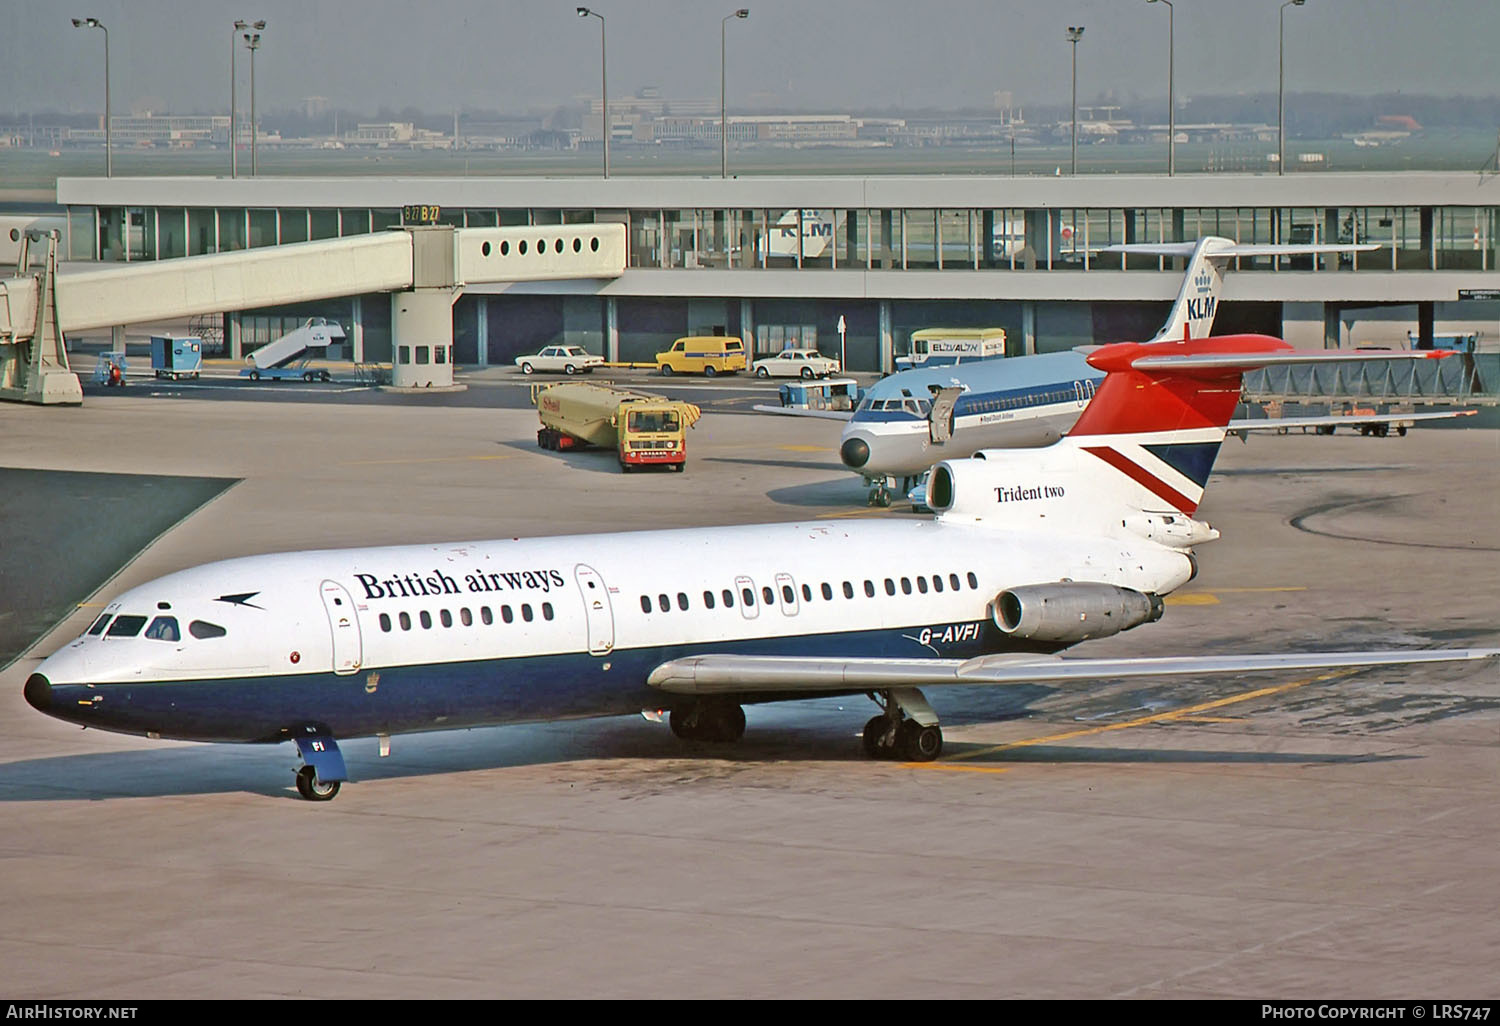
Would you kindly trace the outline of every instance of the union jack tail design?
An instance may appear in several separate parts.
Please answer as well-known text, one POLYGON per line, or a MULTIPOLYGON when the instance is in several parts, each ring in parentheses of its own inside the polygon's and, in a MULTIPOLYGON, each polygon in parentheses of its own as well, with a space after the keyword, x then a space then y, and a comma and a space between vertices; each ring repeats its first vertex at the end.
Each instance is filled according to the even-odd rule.
POLYGON ((1237 335, 1172 342, 1110 345, 1092 353, 1088 362, 1109 374, 1067 437, 1068 443, 1108 465, 1122 476, 1118 483, 1127 491, 1139 489, 1132 503, 1144 509, 1174 509, 1187 515, 1196 512, 1239 398, 1243 372, 1273 362, 1283 362, 1292 349, 1285 341, 1261 335, 1237 335))

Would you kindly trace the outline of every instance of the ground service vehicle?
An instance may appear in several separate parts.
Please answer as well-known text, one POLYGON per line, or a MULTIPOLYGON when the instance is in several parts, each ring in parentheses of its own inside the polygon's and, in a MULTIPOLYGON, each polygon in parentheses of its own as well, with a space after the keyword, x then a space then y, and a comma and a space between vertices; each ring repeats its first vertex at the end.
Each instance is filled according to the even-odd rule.
POLYGON ((956 329, 934 328, 918 330, 911 335, 911 354, 895 359, 896 371, 912 369, 916 367, 946 365, 982 359, 1000 358, 1005 355, 1006 332, 997 327, 980 329, 956 329))
POLYGON ((677 339, 669 350, 655 354, 655 362, 662 375, 677 373, 700 373, 710 377, 718 373, 733 373, 747 369, 743 340, 732 336, 691 336, 677 339))
POLYGON ((697 406, 655 395, 590 384, 563 383, 535 390, 534 399, 542 426, 537 433, 538 445, 545 449, 562 450, 590 446, 615 448, 622 470, 629 472, 641 466, 665 465, 680 472, 685 465, 685 432, 702 414, 697 406))
POLYGON ((151 336, 150 340, 153 370, 156 377, 176 380, 182 377, 200 378, 202 365, 202 342, 200 338, 191 336, 185 337, 151 336))
POLYGON ((602 357, 590 353, 580 345, 548 345, 535 354, 516 357, 514 362, 522 372, 529 375, 537 371, 561 372, 571 375, 590 372, 604 362, 602 357))
POLYGON ((839 371, 841 366, 837 360, 822 355, 815 349, 786 349, 775 356, 755 361, 753 371, 758 377, 797 377, 808 379, 830 375, 839 371))

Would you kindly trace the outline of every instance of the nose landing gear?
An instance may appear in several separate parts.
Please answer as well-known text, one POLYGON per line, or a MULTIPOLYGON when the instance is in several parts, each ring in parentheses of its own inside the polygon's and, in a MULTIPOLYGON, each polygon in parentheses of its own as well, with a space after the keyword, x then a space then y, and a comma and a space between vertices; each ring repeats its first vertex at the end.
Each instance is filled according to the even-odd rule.
POLYGON ((315 728, 307 728, 305 735, 294 738, 302 764, 296 772, 295 782, 298 792, 306 800, 319 802, 330 801, 338 794, 342 782, 348 778, 346 767, 337 743, 329 734, 320 732, 315 728))

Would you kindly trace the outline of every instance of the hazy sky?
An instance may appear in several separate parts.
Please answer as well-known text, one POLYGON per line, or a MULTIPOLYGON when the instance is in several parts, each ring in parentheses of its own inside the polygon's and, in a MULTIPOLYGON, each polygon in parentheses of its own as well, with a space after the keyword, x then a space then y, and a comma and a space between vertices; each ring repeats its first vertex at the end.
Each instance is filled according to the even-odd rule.
MULTIPOLYGON (((96 16, 109 27, 114 108, 118 114, 146 104, 161 112, 227 112, 231 27, 235 18, 269 21, 256 61, 257 101, 263 110, 286 108, 314 94, 356 111, 412 105, 435 112, 473 108, 523 111, 599 92, 599 21, 577 18, 573 2, 524 0, 0 0, 0 110, 101 111, 103 35, 71 27, 70 16, 96 16)), ((1112 90, 1119 98, 1166 96, 1168 11, 1145 0, 743 0, 751 18, 729 23, 730 108, 753 97, 805 109, 989 107, 996 90, 1010 90, 1020 104, 1068 103, 1070 62, 1065 26, 1083 24, 1087 31, 1078 46, 1080 103, 1112 90)), ((1286 10, 1287 90, 1500 96, 1500 0, 1312 0, 1286 10)), ((720 19, 735 7, 682 0, 598 0, 607 22, 610 96, 622 97, 654 84, 668 97, 718 98, 720 19)), ((1278 0, 1175 0, 1178 97, 1276 90, 1278 0)), ((249 79, 241 47, 241 102, 249 79)))

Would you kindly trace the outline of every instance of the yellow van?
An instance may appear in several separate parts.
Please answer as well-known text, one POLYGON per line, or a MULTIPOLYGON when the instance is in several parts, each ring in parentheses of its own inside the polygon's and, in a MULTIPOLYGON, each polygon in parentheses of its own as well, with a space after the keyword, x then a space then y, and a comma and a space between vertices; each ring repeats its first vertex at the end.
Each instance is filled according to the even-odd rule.
POLYGON ((745 370, 747 365, 743 341, 737 336, 695 336, 677 339, 669 350, 655 354, 655 361, 660 372, 664 375, 675 373, 701 373, 710 377, 718 373, 733 373, 745 370))

